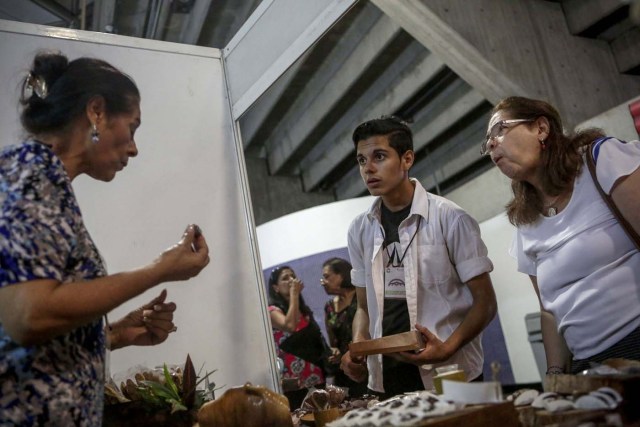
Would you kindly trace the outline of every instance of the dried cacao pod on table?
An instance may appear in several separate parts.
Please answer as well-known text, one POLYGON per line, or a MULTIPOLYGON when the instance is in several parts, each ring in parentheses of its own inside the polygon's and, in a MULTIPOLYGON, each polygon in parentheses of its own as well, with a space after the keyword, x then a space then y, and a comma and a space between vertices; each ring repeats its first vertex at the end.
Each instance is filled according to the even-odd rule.
POLYGON ((254 386, 248 383, 243 386, 229 389, 219 398, 203 405, 198 412, 198 422, 200 427, 214 427, 218 426, 233 427, 259 426, 264 427, 293 427, 288 400, 286 397, 261 386, 254 386))

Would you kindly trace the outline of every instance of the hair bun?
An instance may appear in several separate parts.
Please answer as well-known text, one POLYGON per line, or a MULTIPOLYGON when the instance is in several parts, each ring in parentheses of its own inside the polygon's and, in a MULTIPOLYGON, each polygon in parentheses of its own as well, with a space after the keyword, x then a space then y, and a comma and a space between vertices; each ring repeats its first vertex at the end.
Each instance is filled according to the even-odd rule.
POLYGON ((38 53, 34 59, 31 71, 31 74, 36 77, 44 80, 49 89, 61 75, 67 70, 69 62, 67 57, 60 52, 50 51, 38 53))

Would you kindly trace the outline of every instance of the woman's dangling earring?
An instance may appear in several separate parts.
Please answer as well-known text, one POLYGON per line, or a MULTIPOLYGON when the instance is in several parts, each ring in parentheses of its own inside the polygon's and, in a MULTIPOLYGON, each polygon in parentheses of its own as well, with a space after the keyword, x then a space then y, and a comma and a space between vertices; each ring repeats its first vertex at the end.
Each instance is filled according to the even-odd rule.
POLYGON ((546 149, 546 145, 545 140, 541 139, 539 140, 542 150, 545 150, 546 149))
POLYGON ((100 135, 96 125, 95 123, 92 124, 91 139, 92 143, 96 144, 98 143, 100 139, 100 135))

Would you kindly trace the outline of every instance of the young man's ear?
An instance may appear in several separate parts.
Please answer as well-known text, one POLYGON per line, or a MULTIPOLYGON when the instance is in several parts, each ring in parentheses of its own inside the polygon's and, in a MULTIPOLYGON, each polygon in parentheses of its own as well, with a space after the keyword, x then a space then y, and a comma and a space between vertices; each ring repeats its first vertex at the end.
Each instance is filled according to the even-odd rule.
POLYGON ((415 159, 415 155, 413 150, 407 150, 401 157, 401 161, 403 170, 408 172, 409 170, 413 165, 415 159))

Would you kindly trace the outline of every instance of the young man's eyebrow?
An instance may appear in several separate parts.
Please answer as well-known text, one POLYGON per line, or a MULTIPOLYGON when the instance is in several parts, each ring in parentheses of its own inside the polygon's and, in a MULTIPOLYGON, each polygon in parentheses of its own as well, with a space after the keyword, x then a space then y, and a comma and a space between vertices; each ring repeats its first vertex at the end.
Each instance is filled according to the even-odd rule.
MULTIPOLYGON (((377 148, 373 150, 373 154, 382 153, 386 153, 390 152, 390 149, 384 148, 377 148)), ((356 156, 357 157, 365 157, 367 156, 363 153, 358 153, 357 151, 356 156)))

